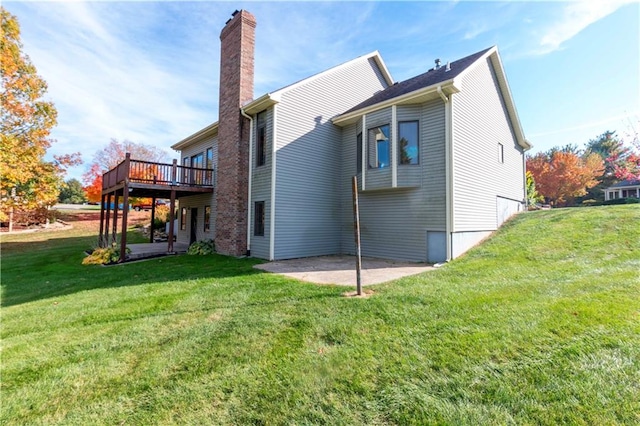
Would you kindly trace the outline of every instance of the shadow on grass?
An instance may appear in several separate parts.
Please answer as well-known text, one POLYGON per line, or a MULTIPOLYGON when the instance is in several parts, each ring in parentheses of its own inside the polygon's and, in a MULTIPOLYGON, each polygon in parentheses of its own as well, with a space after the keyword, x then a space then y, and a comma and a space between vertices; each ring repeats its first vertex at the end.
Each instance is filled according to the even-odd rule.
POLYGON ((252 268, 261 261, 254 259, 237 259, 220 255, 198 256, 183 255, 162 257, 140 262, 135 262, 109 266, 82 265, 84 251, 92 247, 96 236, 62 238, 56 235, 51 238, 44 238, 39 241, 25 242, 4 242, 2 249, 2 296, 0 306, 7 307, 44 299, 66 295, 88 290, 132 286, 151 283, 182 281, 196 279, 221 279, 233 277, 249 277, 265 273, 252 268))

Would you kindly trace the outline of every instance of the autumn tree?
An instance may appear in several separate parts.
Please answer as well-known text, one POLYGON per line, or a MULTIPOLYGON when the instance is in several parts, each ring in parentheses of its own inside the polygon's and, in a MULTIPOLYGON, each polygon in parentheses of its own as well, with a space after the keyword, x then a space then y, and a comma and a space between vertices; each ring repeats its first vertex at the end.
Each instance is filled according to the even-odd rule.
POLYGON ((154 146, 137 143, 126 140, 121 142, 116 139, 111 139, 110 143, 104 148, 96 153, 88 170, 83 176, 83 181, 85 190, 90 201, 95 202, 99 202, 101 197, 102 185, 102 174, 114 168, 125 159, 126 153, 130 153, 132 159, 158 163, 168 162, 168 156, 166 152, 159 148, 154 146))
MULTIPOLYGON (((618 158, 614 155, 611 156, 610 160, 616 162, 616 166, 614 169, 614 174, 617 179, 622 180, 640 180, 640 138, 637 126, 630 121, 629 124, 629 128, 624 138, 629 143, 628 154, 624 160, 625 161, 616 161, 618 158)), ((638 120, 638 125, 640 125, 640 120, 638 120)))
POLYGON ((575 153, 573 149, 559 149, 555 148, 547 152, 539 153, 532 157, 527 157, 527 170, 531 172, 535 181, 537 191, 550 203, 557 206, 569 205, 576 197, 586 194, 587 189, 597 185, 599 177, 603 175, 604 167, 603 160, 599 155, 592 153, 581 155, 575 153))
POLYGON ((539 202, 543 201, 543 197, 539 193, 536 188, 535 180, 531 171, 527 170, 525 175, 526 177, 526 193, 527 205, 531 206, 536 204, 539 202))
POLYGON ((0 112, 1 116, 0 131, 0 221, 9 221, 12 227, 12 213, 17 212, 23 216, 32 214, 36 216, 57 201, 59 188, 66 167, 80 163, 79 154, 54 157, 54 161, 45 161, 44 157, 51 144, 50 131, 56 124, 57 112, 52 102, 43 100, 47 90, 47 84, 37 73, 36 68, 22 51, 20 36, 20 28, 17 19, 2 7, 0 7, 2 33, 0 37, 0 71, 2 83, 2 89, 0 93, 0 112))

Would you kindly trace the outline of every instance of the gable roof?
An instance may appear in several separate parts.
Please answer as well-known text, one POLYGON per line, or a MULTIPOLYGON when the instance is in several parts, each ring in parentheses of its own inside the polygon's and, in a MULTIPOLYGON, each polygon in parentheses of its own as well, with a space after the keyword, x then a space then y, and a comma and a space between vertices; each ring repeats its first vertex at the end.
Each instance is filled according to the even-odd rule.
POLYGON ((334 124, 343 125, 356 121, 361 116, 379 109, 403 102, 412 103, 432 97, 441 96, 460 92, 462 88, 462 77, 477 64, 488 58, 492 63, 498 83, 500 92, 504 100, 505 106, 514 131, 517 142, 525 151, 533 147, 525 138, 498 51, 496 45, 488 48, 448 64, 437 69, 432 69, 422 74, 389 87, 379 92, 367 100, 338 116, 333 118, 334 124))
POLYGON ((455 78, 459 75, 478 59, 492 48, 488 48, 484 50, 473 54, 443 66, 438 69, 433 68, 424 73, 404 81, 395 83, 395 84, 379 92, 370 98, 352 108, 344 113, 345 114, 365 108, 399 96, 413 92, 417 90, 438 84, 455 78))
MULTIPOLYGON (((378 51, 374 51, 370 53, 353 59, 296 82, 283 87, 273 92, 267 93, 247 103, 241 109, 247 114, 254 114, 260 112, 273 105, 279 102, 282 94, 327 75, 358 62, 372 60, 375 62, 388 85, 393 85, 394 81, 378 51)), ((182 140, 171 146, 172 149, 177 150, 183 149, 190 144, 217 133, 218 122, 216 121, 182 140)))

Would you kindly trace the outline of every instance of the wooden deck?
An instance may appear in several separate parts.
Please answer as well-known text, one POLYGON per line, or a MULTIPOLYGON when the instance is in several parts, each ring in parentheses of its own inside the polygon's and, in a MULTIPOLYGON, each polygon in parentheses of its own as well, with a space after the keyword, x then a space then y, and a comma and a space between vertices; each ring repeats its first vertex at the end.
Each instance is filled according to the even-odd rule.
MULTIPOLYGON (((115 242, 119 224, 121 228, 120 249, 121 256, 120 261, 124 263, 126 256, 126 232, 128 225, 129 197, 136 197, 152 198, 151 223, 153 224, 155 214, 156 198, 170 198, 169 211, 169 241, 166 246, 166 252, 175 252, 174 234, 175 205, 176 199, 184 196, 202 193, 213 193, 216 177, 216 170, 212 169, 180 166, 175 159, 172 164, 157 163, 132 159, 128 152, 124 160, 114 168, 103 174, 99 239, 100 246, 105 247, 115 242), (118 212, 120 202, 122 206, 122 223, 118 224, 118 212)), ((150 235, 154 235, 152 229, 150 235)))

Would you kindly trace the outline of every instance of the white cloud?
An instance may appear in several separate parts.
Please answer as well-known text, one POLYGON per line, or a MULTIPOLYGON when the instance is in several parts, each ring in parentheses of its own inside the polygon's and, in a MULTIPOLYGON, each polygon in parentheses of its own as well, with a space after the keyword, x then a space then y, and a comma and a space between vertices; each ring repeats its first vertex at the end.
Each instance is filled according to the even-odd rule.
POLYGON ((625 4, 630 3, 630 0, 592 0, 588 1, 578 1, 563 3, 563 9, 558 20, 553 22, 544 29, 539 41, 539 45, 535 52, 538 54, 545 54, 560 49, 564 43, 575 36, 590 25, 609 15, 625 4))

